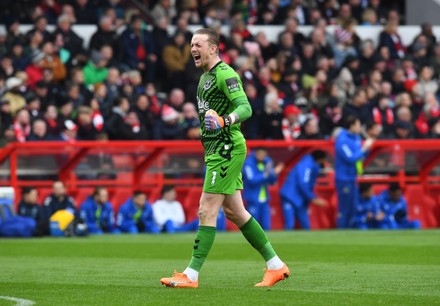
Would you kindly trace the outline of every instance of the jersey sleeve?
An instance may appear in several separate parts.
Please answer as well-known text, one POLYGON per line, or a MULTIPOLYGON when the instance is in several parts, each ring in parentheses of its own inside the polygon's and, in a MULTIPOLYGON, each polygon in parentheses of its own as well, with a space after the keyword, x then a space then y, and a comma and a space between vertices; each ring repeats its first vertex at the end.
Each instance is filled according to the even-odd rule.
POLYGON ((243 88, 241 80, 237 73, 230 68, 226 70, 221 70, 222 68, 220 66, 220 73, 218 73, 218 87, 225 95, 228 99, 234 106, 234 111, 238 116, 241 122, 247 119, 252 116, 252 109, 243 88))

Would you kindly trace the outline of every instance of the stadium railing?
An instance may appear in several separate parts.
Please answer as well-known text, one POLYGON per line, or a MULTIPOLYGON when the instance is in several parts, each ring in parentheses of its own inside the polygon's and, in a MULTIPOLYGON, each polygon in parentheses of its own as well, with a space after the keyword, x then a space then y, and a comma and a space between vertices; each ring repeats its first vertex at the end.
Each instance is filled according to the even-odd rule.
MULTIPOLYGON (((182 203, 188 218, 196 217, 198 204, 204 173, 203 149, 199 141, 149 141, 127 142, 123 141, 89 142, 78 141, 73 143, 47 142, 12 143, 0 150, 0 186, 12 186, 18 196, 23 186, 35 186, 39 189, 40 201, 49 194, 54 180, 59 179, 65 183, 69 192, 80 205, 96 186, 106 186, 110 194, 110 199, 116 210, 131 194, 134 190, 142 190, 146 192, 151 203, 158 198, 163 185, 171 184, 176 185, 179 199, 182 203)), ((390 182, 397 182, 402 186, 410 207, 410 218, 419 218, 425 228, 440 226, 440 142, 436 140, 420 140, 388 141, 382 140, 376 142, 369 157, 364 161, 364 173, 358 181, 374 183, 374 189, 376 193, 385 189, 390 182)), ((334 228, 337 204, 334 183, 334 174, 331 168, 334 153, 333 142, 324 140, 287 142, 283 141, 256 141, 247 141, 248 151, 258 147, 265 147, 275 164, 281 162, 285 164, 285 170, 281 173, 278 183, 270 187, 273 229, 283 229, 283 222, 278 193, 278 189, 290 169, 306 154, 316 149, 326 150, 329 154, 328 161, 329 167, 323 172, 318 181, 316 192, 328 201, 327 207, 311 207, 311 216, 312 228, 334 228)))

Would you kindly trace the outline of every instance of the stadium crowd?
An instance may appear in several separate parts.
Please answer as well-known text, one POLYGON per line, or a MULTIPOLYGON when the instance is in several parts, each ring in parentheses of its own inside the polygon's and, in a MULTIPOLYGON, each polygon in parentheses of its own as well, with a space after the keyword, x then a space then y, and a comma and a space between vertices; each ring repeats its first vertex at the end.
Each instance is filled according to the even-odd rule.
POLYGON ((1 1, 4 27, 0 26, 0 143, 53 140, 67 141, 100 139, 107 137, 112 140, 175 139, 198 139, 200 135, 195 93, 200 72, 194 66, 190 52, 191 33, 187 25, 201 25, 216 28, 221 36, 220 54, 223 61, 233 66, 240 75, 254 112, 253 118, 243 124, 247 139, 323 139, 331 137, 334 129, 340 125, 342 116, 353 115, 361 119, 367 133, 377 138, 437 138, 440 134, 440 111, 438 97, 440 65, 440 50, 430 24, 422 24, 420 33, 409 46, 404 45, 397 31, 401 18, 398 10, 385 7, 380 0, 336 0, 204 1, 190 0, 173 2, 169 0, 147 1, 148 14, 132 5, 131 1, 113 0, 36 0, 32 1, 1 1), (271 42, 263 31, 253 36, 247 28, 251 25, 285 25, 276 42, 271 42), (356 33, 355 25, 364 26, 384 25, 377 44, 370 40, 361 40, 356 33), (86 49, 82 38, 71 27, 78 24, 98 24, 86 49), (300 25, 314 26, 309 36, 297 30, 300 25), (26 34, 20 31, 22 23, 34 24, 26 34), (221 25, 230 25, 230 35, 222 35, 221 25), (336 25, 335 34, 327 32, 327 25, 336 25), (170 36, 169 25, 174 25, 176 30, 170 36), (55 31, 49 31, 47 25, 54 25, 55 31))

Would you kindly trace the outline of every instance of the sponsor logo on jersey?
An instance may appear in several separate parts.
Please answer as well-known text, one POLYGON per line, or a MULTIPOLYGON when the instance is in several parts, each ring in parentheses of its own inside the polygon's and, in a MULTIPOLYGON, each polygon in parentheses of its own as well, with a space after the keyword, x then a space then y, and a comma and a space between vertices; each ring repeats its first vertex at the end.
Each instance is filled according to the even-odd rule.
POLYGON ((235 78, 232 78, 226 79, 226 82, 229 93, 231 93, 235 92, 240 91, 239 83, 237 78, 233 77, 235 78))
POLYGON ((213 79, 211 79, 207 81, 204 85, 204 90, 207 90, 211 88, 213 79))
POLYGON ((210 109, 209 104, 209 103, 205 101, 198 96, 197 97, 197 101, 198 109, 199 113, 204 113, 210 109))

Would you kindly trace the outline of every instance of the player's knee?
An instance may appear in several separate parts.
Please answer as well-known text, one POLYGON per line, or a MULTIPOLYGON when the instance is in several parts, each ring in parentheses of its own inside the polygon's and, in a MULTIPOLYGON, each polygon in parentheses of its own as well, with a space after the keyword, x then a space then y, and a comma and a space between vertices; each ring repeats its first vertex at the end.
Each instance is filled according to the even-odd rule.
POLYGON ((201 203, 198 213, 200 221, 203 224, 213 220, 216 220, 217 216, 217 212, 214 210, 208 205, 203 205, 203 203, 201 203))

